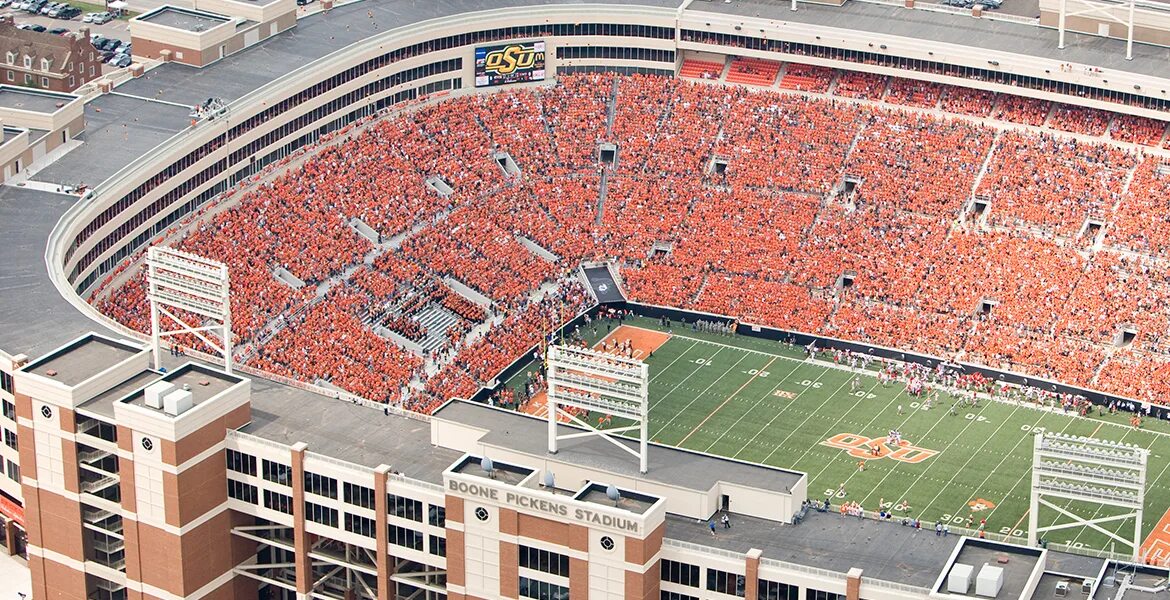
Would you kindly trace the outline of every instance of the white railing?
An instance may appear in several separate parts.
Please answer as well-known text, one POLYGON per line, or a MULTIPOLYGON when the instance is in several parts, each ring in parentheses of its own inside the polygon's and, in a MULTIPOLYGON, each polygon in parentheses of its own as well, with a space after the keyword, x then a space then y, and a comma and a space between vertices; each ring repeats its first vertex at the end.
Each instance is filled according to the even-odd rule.
POLYGON ((718 556, 739 561, 746 561, 746 554, 678 540, 667 538, 663 538, 662 547, 672 547, 678 549, 702 554, 718 556))
POLYGON ((410 478, 404 475, 396 473, 393 473, 388 476, 388 481, 399 483, 442 494, 445 491, 442 485, 432 483, 416 479, 410 478))
POLYGON ((281 452, 286 459, 291 451, 290 446, 254 435, 234 430, 227 430, 225 438, 238 440, 267 447, 281 452))
POLYGON ((877 587, 899 591, 921 596, 926 596, 931 592, 930 588, 871 578, 867 577, 863 577, 861 583, 863 586, 870 585, 877 587))
POLYGON ((760 562, 761 566, 784 569, 826 578, 838 580, 847 580, 847 575, 841 572, 774 559, 761 557, 760 562))

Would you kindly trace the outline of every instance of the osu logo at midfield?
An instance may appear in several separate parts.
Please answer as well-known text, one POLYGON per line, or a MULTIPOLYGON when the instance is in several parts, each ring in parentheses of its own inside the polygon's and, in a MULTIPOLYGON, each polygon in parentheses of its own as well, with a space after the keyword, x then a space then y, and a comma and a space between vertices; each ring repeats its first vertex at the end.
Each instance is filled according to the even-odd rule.
POLYGON ((488 53, 484 59, 484 70, 500 75, 508 75, 520 70, 531 69, 537 62, 539 58, 543 62, 544 51, 539 52, 532 46, 527 46, 519 44, 515 44, 488 53))
POLYGON ((894 460, 913 464, 922 462, 936 455, 937 451, 914 446, 904 440, 898 445, 891 448, 885 437, 871 438, 851 433, 840 433, 820 443, 830 447, 843 449, 851 456, 856 458, 867 459, 889 458, 894 460))

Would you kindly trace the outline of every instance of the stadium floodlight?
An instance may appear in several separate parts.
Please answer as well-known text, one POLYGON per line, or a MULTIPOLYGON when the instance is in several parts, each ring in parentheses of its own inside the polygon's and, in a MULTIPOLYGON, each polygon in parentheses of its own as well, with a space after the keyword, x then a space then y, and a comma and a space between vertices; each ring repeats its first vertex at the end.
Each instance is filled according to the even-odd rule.
POLYGON ((1132 548, 1134 561, 1139 559, 1147 463, 1150 451, 1134 445, 1091 438, 1048 432, 1035 437, 1030 501, 1028 539, 1030 544, 1035 545, 1041 533, 1075 527, 1087 527, 1132 548), (1101 523, 1125 521, 1134 520, 1132 538, 1128 539, 1102 527, 1101 523), (1039 513, 1042 506, 1070 519, 1060 524, 1040 526, 1039 513), (1049 498, 1077 501, 1061 506, 1053 502, 1049 498), (1085 508, 1087 503, 1093 512, 1088 518, 1080 514, 1085 508), (1102 507, 1112 507, 1111 513, 1100 517, 1102 507))
POLYGON ((161 338, 186 333, 190 333, 224 356, 226 372, 232 373, 232 345, 228 270, 225 264, 188 253, 160 246, 154 246, 148 249, 147 266, 147 296, 150 302, 152 343, 156 369, 160 364, 161 338), (207 320, 197 324, 188 324, 181 315, 175 314, 176 310, 202 317, 207 320), (164 330, 159 320, 163 315, 179 325, 178 329, 164 330), (220 332, 221 341, 217 342, 203 332, 220 332))
POLYGON ((640 360, 627 358, 589 349, 566 346, 551 346, 548 350, 548 385, 549 453, 557 453, 559 440, 598 435, 639 459, 641 474, 648 471, 647 451, 648 445, 648 366, 640 360), (603 430, 582 420, 561 407, 597 412, 626 419, 635 423, 603 430), (639 447, 636 451, 612 436, 626 431, 638 431, 639 447), (584 428, 582 433, 562 434, 558 433, 558 420, 562 417, 584 428))

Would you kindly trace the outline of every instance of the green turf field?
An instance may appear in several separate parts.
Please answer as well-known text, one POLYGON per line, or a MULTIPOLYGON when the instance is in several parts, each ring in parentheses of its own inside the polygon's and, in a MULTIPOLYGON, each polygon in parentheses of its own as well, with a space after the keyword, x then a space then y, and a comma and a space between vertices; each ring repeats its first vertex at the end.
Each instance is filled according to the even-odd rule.
MULTIPOLYGON (((1151 450, 1143 536, 1150 531, 1170 505, 1170 435, 1165 423, 1147 421, 1146 430, 1134 430, 1123 415, 1101 419, 1076 417, 1013 404, 983 401, 978 408, 963 408, 951 416, 949 395, 943 392, 941 405, 925 410, 905 393, 904 384, 879 385, 877 378, 863 373, 861 391, 850 393, 851 372, 803 360, 803 350, 754 338, 702 334, 688 328, 674 331, 672 338, 648 359, 651 382, 650 434, 653 441, 739 459, 790 468, 809 473, 809 499, 821 499, 844 483, 846 498, 833 497, 833 503, 858 500, 868 511, 876 510, 880 501, 909 504, 909 510, 895 514, 965 526, 968 517, 987 519, 987 532, 1022 537, 1026 534, 1033 432, 1047 430, 1138 444, 1151 450), (841 433, 883 439, 890 429, 898 429, 911 445, 938 453, 918 463, 901 462, 888 457, 869 461, 863 473, 847 450, 821 443, 841 433)), ((1110 538, 1086 527, 1050 532, 1048 542, 1109 551, 1110 538)), ((1132 537, 1132 521, 1102 524, 1107 529, 1132 537)), ((1041 524, 1069 522, 1054 510, 1041 510, 1041 524)), ((658 329, 656 321, 636 318, 632 324, 658 329)), ((1094 515, 1095 508, 1078 507, 1094 515)), ((1096 516, 1113 514, 1104 508, 1096 516)), ((1115 551, 1129 552, 1118 544, 1115 551)))

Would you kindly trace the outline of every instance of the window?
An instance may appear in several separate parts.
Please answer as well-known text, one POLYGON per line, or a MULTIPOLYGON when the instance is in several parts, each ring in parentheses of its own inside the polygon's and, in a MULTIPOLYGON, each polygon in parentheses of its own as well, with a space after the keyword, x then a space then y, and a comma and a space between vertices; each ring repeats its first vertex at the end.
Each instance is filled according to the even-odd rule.
POLYGON ((41 65, 41 70, 48 72, 50 69, 51 61, 46 58, 42 58, 41 65))
POLYGON ((519 596, 523 598, 532 598, 540 600, 567 600, 570 598, 569 593, 569 588, 562 586, 525 577, 519 577, 519 596))
POLYGON ((23 64, 25 68, 31 68, 32 66, 32 57, 27 55, 23 57, 23 64))
POLYGON ((49 86, 49 80, 46 76, 41 78, 41 83, 42 87, 48 88, 49 86))
POLYGON ((546 550, 520 545, 519 550, 519 566, 569 578, 569 568, 570 564, 568 556, 546 550))
POLYGON ((4 443, 11 448, 16 449, 17 447, 17 433, 8 429, 4 429, 3 435, 4 439, 4 443))
POLYGON ((19 466, 13 461, 9 460, 7 463, 8 476, 12 481, 20 482, 20 473, 19 466))
POLYGON ((800 588, 796 585, 792 585, 760 579, 758 582, 758 587, 757 600, 799 600, 800 594, 800 588))
POLYGON ((440 527, 445 527, 445 507, 442 506, 430 505, 428 509, 428 523, 433 526, 440 527))
POLYGON ((343 484, 344 502, 357 506, 371 509, 375 509, 375 494, 374 489, 346 482, 343 484))
POLYGON ((69 75, 69 85, 71 89, 75 84, 75 79, 73 75, 69 75))
POLYGON ((367 518, 349 513, 345 513, 344 520, 344 527, 346 531, 372 538, 376 538, 376 522, 372 519, 367 518))
POLYGON ((304 476, 304 491, 335 499, 337 499, 337 480, 332 478, 305 471, 304 476))
POLYGON ((7 73, 7 79, 10 83, 15 81, 14 72, 10 69, 7 73))
POLYGON ((7 64, 12 65, 16 64, 15 63, 15 59, 16 55, 15 53, 10 51, 6 53, 6 58, 7 64))
POLYGON ((229 497, 247 502, 251 504, 258 504, 258 490, 256 486, 228 478, 227 483, 229 497))
POLYGON ((291 486, 291 479, 292 475, 290 466, 264 459, 262 461, 262 473, 265 480, 280 484, 287 486, 291 486))
POLYGON ((669 592, 664 590, 660 592, 660 600, 700 600, 696 597, 687 595, 674 592, 669 592))
POLYGON ((707 590, 729 595, 744 597, 745 593, 745 576, 712 569, 707 569, 706 586, 707 590))
POLYGON ((29 74, 25 74, 24 77, 24 83, 27 85, 31 85, 33 81, 33 77, 29 74))
POLYGON ((306 501, 304 504, 305 508, 306 518, 311 521, 329 526, 335 528, 338 526, 338 512, 337 510, 306 501))
POLYGON ((664 558, 661 562, 661 580, 691 587, 700 587, 700 570, 698 566, 669 560, 664 558))
MULTIPOLYGON (((14 391, 13 376, 6 372, 0 371, 0 389, 13 395, 14 391)), ((5 416, 9 415, 6 408, 5 416)), ((5 404, 10 404, 6 400, 5 404)))
POLYGON ((233 471, 252 476, 256 476, 256 457, 231 449, 226 449, 226 461, 227 469, 233 471))
POLYGON ((433 535, 429 535, 429 553, 435 555, 442 557, 446 557, 446 543, 445 538, 433 535))
POLYGON ((834 593, 809 588, 808 593, 807 600, 846 600, 846 595, 834 593))
POLYGON ((388 513, 399 517, 419 522, 422 522, 422 503, 417 500, 389 494, 387 496, 388 513))
POLYGON ((264 506, 269 509, 291 515, 293 514, 292 505, 292 497, 268 490, 264 490, 264 506))
MULTIPOLYGON (((16 421, 16 416, 15 407, 14 403, 7 400, 2 400, 3 412, 3 416, 8 419, 12 421, 16 421)), ((10 381, 11 379, 10 375, 9 377, 10 381)))
POLYGON ((423 536, 420 532, 397 526, 392 524, 388 526, 389 541, 393 544, 421 551, 423 548, 423 536))

